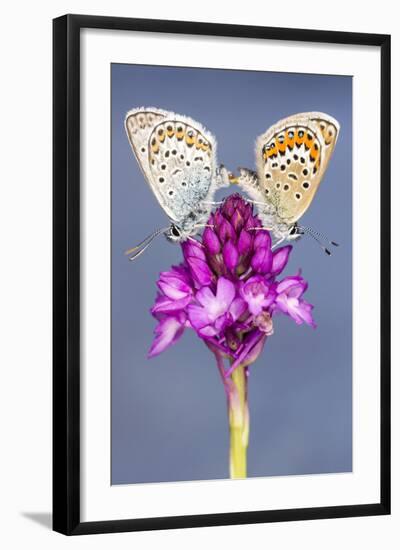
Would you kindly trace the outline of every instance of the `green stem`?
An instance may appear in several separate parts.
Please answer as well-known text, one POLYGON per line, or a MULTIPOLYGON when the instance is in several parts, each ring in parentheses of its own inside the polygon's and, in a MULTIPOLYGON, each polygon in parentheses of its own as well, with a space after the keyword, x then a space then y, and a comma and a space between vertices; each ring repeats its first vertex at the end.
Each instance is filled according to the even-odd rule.
POLYGON ((231 479, 247 478, 247 451, 249 436, 249 414, 247 398, 247 378, 246 367, 239 365, 232 373, 227 382, 228 411, 230 431, 230 475, 231 479))

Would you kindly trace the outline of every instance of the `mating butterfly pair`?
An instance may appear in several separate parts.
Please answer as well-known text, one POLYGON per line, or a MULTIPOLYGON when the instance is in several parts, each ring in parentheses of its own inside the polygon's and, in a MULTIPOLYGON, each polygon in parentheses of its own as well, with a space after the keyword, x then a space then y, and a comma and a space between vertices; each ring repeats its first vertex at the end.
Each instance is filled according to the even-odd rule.
POLYGON ((182 242, 193 237, 204 227, 210 215, 216 190, 230 184, 238 184, 249 196, 256 207, 264 228, 270 230, 277 245, 284 240, 295 239, 306 232, 318 241, 319 234, 306 227, 299 226, 297 222, 308 208, 320 184, 335 146, 339 131, 339 123, 333 118, 323 113, 313 112, 297 114, 279 121, 256 140, 256 172, 241 167, 237 178, 217 162, 217 143, 215 137, 199 123, 188 117, 154 108, 141 108, 130 111, 126 116, 125 125, 130 144, 141 168, 156 198, 170 220, 170 225, 155 232, 130 251, 131 259, 138 257, 149 245, 156 236, 163 233, 169 241, 182 242))

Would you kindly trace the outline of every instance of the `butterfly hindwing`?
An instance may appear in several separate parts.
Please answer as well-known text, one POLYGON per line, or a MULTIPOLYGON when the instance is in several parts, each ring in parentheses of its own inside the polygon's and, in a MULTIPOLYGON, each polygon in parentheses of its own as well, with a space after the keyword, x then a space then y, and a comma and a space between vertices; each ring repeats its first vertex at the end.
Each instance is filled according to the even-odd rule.
POLYGON ((340 127, 338 121, 323 113, 311 112, 297 114, 286 118, 278 122, 256 140, 256 157, 260 194, 265 202, 274 205, 278 219, 287 225, 296 222, 308 208, 319 186, 336 143, 340 127))
MULTIPOLYGON (((159 203, 161 204, 161 196, 152 179, 149 162, 149 153, 148 146, 149 138, 155 126, 163 119, 167 116, 168 112, 155 108, 136 108, 128 112, 125 118, 125 128, 132 150, 144 175, 159 203)), ((167 210, 166 213, 169 217, 170 214, 167 210)))

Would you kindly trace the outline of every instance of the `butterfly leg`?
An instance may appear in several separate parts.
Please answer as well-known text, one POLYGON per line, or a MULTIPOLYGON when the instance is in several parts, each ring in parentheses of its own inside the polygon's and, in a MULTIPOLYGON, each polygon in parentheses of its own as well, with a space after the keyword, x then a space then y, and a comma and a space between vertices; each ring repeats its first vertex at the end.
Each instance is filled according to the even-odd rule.
POLYGON ((214 229, 215 226, 214 225, 206 224, 197 224, 193 227, 198 228, 209 228, 214 229))
POLYGON ((281 237, 277 242, 272 245, 271 250, 273 250, 279 246, 285 239, 285 237, 281 237))

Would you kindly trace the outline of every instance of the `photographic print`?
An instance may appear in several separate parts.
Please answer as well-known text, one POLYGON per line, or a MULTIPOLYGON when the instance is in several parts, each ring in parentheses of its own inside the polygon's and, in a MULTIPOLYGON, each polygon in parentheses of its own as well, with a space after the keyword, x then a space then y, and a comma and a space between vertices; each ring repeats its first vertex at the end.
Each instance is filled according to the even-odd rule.
POLYGON ((111 64, 111 196, 112 212, 111 371, 112 393, 111 424, 111 483, 115 485, 352 472, 352 77, 346 76, 121 64, 111 64))

